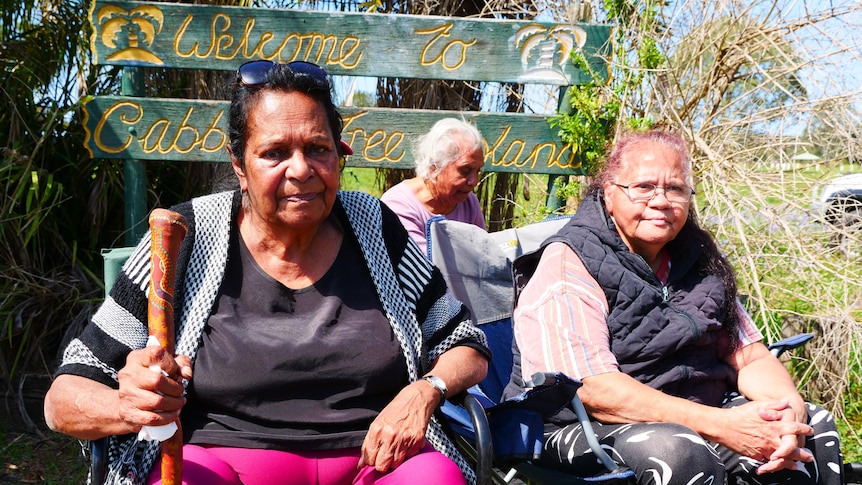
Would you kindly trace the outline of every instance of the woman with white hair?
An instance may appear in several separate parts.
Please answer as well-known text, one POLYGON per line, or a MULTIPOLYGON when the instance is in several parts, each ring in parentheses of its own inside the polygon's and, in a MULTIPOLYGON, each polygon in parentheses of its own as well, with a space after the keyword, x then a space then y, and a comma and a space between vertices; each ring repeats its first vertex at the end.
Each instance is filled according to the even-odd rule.
POLYGON ((426 221, 435 216, 440 215, 452 220, 469 223, 486 230, 484 217, 477 197, 473 192, 479 181, 479 172, 484 165, 483 140, 477 129, 468 123, 454 118, 444 118, 435 123, 429 132, 419 138, 414 148, 414 158, 416 166, 416 176, 398 184, 384 193, 382 199, 398 216, 412 238, 423 251, 427 251, 425 229, 426 221))

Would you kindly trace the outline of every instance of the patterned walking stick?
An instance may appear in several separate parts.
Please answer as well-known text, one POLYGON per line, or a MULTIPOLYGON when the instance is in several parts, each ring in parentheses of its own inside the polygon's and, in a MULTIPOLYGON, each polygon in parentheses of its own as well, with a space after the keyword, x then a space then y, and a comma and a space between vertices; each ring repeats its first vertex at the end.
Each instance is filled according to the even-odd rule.
MULTIPOLYGON (((187 232, 187 221, 182 215, 165 209, 154 209, 149 216, 149 225, 151 233, 151 283, 148 296, 148 330, 172 356, 175 352, 175 343, 173 298, 175 290, 176 264, 181 243, 187 232)), ((161 443, 162 466, 161 467, 162 481, 163 485, 177 485, 181 484, 182 468, 182 433, 179 420, 177 420, 177 431, 172 437, 161 443)))

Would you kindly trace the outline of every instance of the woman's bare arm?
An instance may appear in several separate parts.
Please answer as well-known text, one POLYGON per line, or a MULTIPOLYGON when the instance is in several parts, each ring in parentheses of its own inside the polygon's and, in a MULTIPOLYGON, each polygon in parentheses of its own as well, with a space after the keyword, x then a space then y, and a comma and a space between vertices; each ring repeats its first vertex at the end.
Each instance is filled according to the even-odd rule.
POLYGON ((167 424, 176 420, 185 401, 181 380, 191 378, 190 358, 181 355, 175 359, 167 355, 162 347, 149 347, 130 352, 125 367, 118 372, 119 390, 84 377, 64 374, 57 377, 46 394, 44 408, 47 425, 53 430, 82 439, 92 440, 110 435, 120 435, 139 431, 142 426, 154 426, 167 424), (155 363, 169 375, 151 371, 149 367, 155 363))

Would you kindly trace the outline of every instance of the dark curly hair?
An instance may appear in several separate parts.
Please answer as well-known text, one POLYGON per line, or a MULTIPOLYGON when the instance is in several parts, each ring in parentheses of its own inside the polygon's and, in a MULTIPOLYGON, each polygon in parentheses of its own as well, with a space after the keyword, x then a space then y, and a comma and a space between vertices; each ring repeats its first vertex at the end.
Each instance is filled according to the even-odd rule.
POLYGON ((327 120, 339 151, 339 156, 344 156, 343 149, 339 144, 343 127, 343 120, 332 100, 330 83, 326 80, 322 80, 309 74, 292 70, 288 64, 278 64, 274 63, 267 73, 265 81, 259 84, 248 86, 239 81, 239 75, 235 81, 233 97, 230 104, 228 124, 229 144, 232 154, 244 168, 244 153, 247 137, 248 113, 258 100, 261 92, 268 91, 299 92, 309 96, 321 104, 324 108, 327 120))
MULTIPOLYGON (((725 289, 726 301, 724 310, 725 314, 723 326, 727 333, 729 340, 726 351, 730 353, 736 348, 738 341, 739 317, 736 304, 738 290, 736 277, 732 267, 720 251, 712 235, 701 227, 694 210, 690 208, 685 224, 674 240, 667 244, 672 248, 679 249, 693 245, 703 247, 695 266, 696 270, 705 275, 713 275, 720 278, 725 289)), ((640 148, 643 143, 650 142, 661 144, 675 151, 682 162, 687 184, 693 186, 693 171, 687 143, 681 136, 664 130, 652 130, 650 131, 625 134, 612 146, 605 164, 590 184, 589 193, 602 195, 604 187, 609 183, 614 183, 624 166, 624 160, 627 154, 640 148)))

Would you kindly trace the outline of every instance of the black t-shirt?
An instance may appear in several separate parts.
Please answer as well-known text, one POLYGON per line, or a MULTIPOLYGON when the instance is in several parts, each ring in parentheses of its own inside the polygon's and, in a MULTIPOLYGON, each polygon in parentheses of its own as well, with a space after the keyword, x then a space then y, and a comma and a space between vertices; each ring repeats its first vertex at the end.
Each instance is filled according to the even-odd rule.
POLYGON ((310 450, 343 448, 360 446, 371 422, 408 382, 406 363, 397 340, 387 320, 357 242, 347 234, 332 267, 311 287, 295 290, 286 287, 265 273, 256 263, 235 229, 225 276, 216 305, 205 328, 194 366, 194 377, 188 386, 188 401, 181 414, 186 442, 237 447, 310 450))

